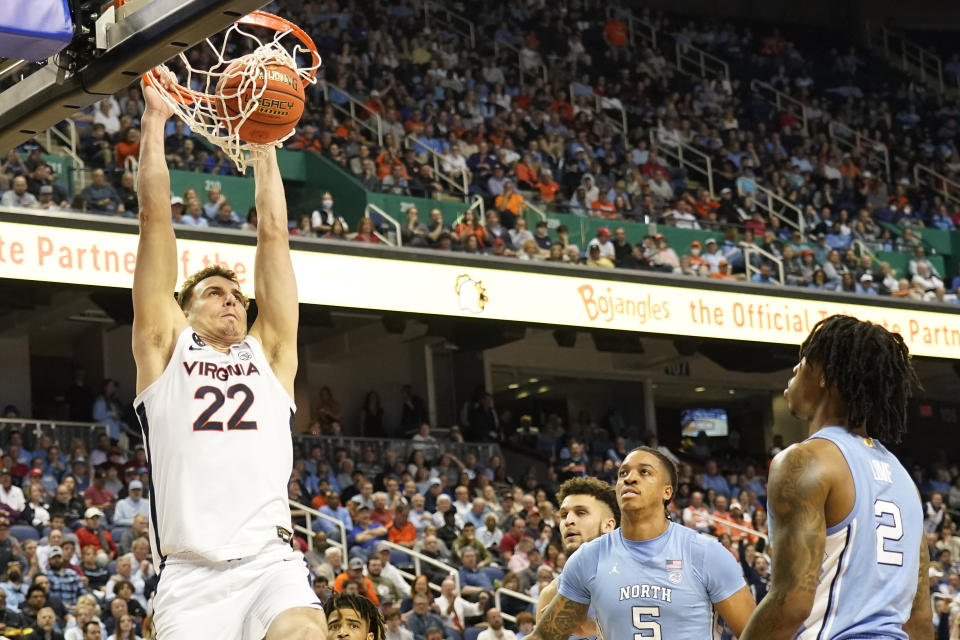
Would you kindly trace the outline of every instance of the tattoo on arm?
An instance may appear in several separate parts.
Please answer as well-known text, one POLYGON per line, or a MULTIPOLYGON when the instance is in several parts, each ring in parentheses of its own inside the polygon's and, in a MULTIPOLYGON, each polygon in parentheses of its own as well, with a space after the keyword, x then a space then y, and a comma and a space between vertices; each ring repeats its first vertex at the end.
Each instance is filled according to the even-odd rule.
POLYGON ((828 489, 821 467, 814 453, 802 446, 794 446, 779 457, 772 468, 769 486, 769 507, 776 525, 772 542, 773 554, 771 572, 773 579, 770 590, 753 615, 740 640, 760 638, 793 638, 797 629, 808 614, 814 599, 825 546, 826 529, 824 508, 828 489))
POLYGON ((910 640, 934 640, 935 633, 932 621, 932 614, 930 600, 929 573, 930 561, 925 539, 921 539, 917 588, 911 610, 911 614, 903 628, 907 633, 910 640))
POLYGON ((587 617, 588 605, 575 602, 558 594, 547 607, 537 621, 536 627, 533 633, 527 637, 531 640, 566 640, 574 631, 587 617))

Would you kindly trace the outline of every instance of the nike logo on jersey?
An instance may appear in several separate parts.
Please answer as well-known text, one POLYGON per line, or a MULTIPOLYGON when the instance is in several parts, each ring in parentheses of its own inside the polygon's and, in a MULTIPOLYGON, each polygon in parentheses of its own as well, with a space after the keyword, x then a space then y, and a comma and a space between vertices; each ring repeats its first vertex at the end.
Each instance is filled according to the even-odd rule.
POLYGON ((189 345, 188 349, 191 351, 201 350, 205 350, 204 349, 203 347, 197 347, 193 345, 189 345))
POLYGON ((612 568, 609 570, 609 574, 611 575, 620 573, 615 563, 612 568))

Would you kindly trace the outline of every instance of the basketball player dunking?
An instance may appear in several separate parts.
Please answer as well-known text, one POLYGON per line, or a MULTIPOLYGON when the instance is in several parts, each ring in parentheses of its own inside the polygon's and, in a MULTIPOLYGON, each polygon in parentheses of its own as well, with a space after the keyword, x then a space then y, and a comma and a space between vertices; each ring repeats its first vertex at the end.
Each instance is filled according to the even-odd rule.
POLYGON ((258 220, 254 283, 259 315, 248 334, 246 303, 234 273, 214 264, 188 278, 174 300, 178 261, 170 210, 170 180, 164 154, 164 126, 172 111, 153 88, 145 86, 139 175, 140 233, 133 288, 134 317, 132 346, 137 368, 137 408, 149 459, 151 507, 151 544, 160 575, 154 603, 157 635, 164 640, 218 639, 223 640, 326 640, 326 621, 320 604, 308 584, 308 572, 301 555, 290 547, 291 516, 287 500, 287 484, 292 468, 291 418, 295 409, 292 398, 297 361, 298 296, 289 250, 285 196, 273 147, 253 160, 258 220))
POLYGON ((809 438, 778 453, 770 468, 768 495, 772 558, 770 586, 740 640, 825 640, 847 638, 934 640, 928 581, 929 558, 923 535, 923 510, 912 477, 879 440, 898 442, 905 430, 907 402, 919 384, 902 337, 880 326, 837 314, 818 322, 800 348, 800 358, 785 393, 791 413, 809 422, 809 438))
MULTIPOLYGON (((615 489, 607 483, 595 478, 571 478, 562 484, 557 493, 559 525, 564 553, 569 557, 582 545, 617 528, 620 524, 620 511, 617 501, 615 489)), ((556 595, 560 578, 556 578, 541 591, 537 603, 537 616, 541 613, 556 595)), ((596 624, 592 615, 588 613, 588 619, 576 629, 572 638, 592 638, 598 635, 596 624)))

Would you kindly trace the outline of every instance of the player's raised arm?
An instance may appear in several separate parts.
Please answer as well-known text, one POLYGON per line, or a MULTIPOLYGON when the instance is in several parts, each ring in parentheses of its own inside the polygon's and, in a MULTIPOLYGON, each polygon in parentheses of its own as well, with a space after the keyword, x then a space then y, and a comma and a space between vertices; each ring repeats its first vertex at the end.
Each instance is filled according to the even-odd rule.
POLYGON ((825 505, 828 494, 825 470, 811 450, 810 443, 802 443, 788 448, 775 458, 770 469, 768 492, 772 518, 775 523, 773 539, 771 543, 773 551, 770 588, 751 618, 740 640, 791 640, 812 610, 826 541, 825 505))
POLYGON ((283 186, 274 148, 270 147, 255 156, 253 162, 256 192, 255 201, 258 217, 254 283, 258 316, 250 332, 260 340, 273 371, 292 397, 297 365, 296 343, 299 308, 296 282, 290 254, 287 221, 287 211, 283 186))
POLYGON ((929 572, 930 560, 925 538, 921 538, 920 556, 917 586, 917 590, 912 605, 909 619, 903 626, 903 630, 908 634, 909 640, 934 640, 935 633, 932 621, 932 615, 929 582, 929 572))
POLYGON ((177 277, 176 239, 173 230, 170 203, 170 178, 164 154, 164 127, 173 111, 152 87, 143 86, 146 108, 141 123, 142 131, 139 162, 138 195, 140 201, 139 218, 140 230, 133 286, 134 318, 132 332, 132 347, 138 370, 137 394, 160 375, 167 363, 178 333, 186 325, 186 321, 173 296, 177 277))
POLYGON ((589 605, 576 602, 557 594, 542 613, 538 617, 535 629, 527 638, 531 640, 565 640, 586 620, 589 605))

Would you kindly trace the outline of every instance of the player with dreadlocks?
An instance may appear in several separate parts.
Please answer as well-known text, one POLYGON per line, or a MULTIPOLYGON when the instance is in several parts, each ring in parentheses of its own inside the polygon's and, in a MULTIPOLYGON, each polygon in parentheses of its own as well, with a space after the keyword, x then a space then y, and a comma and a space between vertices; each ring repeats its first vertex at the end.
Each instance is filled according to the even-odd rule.
POLYGON ((780 452, 770 467, 768 490, 769 527, 772 551, 772 581, 768 592, 751 619, 740 640, 832 639, 837 638, 934 639, 928 585, 928 557, 924 546, 922 504, 910 475, 880 441, 899 442, 906 429, 906 406, 919 384, 902 337, 875 324, 836 314, 817 323, 800 348, 799 361, 784 393, 792 414, 809 422, 809 438, 780 452))
POLYGON ((375 605, 365 596, 333 592, 324 607, 328 625, 328 640, 384 640, 385 636, 384 622, 381 614, 375 605))
POLYGON ((621 527, 583 544, 571 555, 563 569, 556 595, 538 617, 536 628, 527 640, 565 640, 585 624, 590 606, 595 611, 598 634, 609 640, 624 640, 630 638, 688 638, 703 640, 719 638, 723 628, 716 623, 718 613, 738 637, 756 606, 736 559, 718 543, 668 519, 666 510, 677 488, 677 471, 672 461, 655 448, 641 447, 628 452, 620 466, 615 490, 621 515, 621 527))

